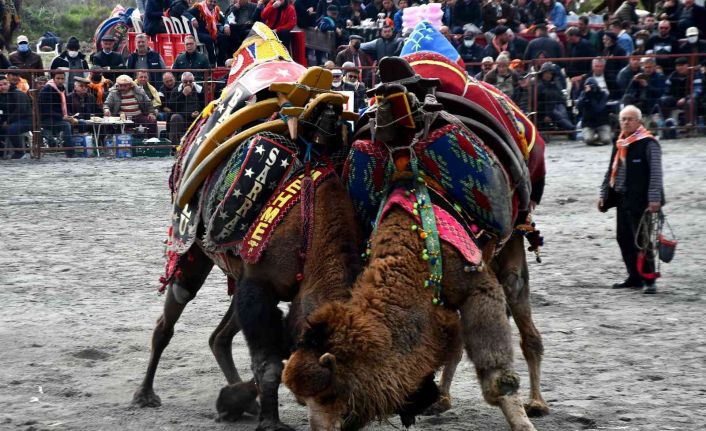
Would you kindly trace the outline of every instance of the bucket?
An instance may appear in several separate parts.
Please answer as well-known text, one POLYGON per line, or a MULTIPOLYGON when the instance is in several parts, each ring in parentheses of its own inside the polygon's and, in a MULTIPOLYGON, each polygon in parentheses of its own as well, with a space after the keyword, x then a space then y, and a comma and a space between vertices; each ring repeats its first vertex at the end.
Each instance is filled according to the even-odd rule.
POLYGON ((674 256, 676 248, 677 242, 676 240, 670 240, 666 238, 660 234, 658 238, 658 254, 659 258, 662 262, 667 263, 671 262, 674 256))

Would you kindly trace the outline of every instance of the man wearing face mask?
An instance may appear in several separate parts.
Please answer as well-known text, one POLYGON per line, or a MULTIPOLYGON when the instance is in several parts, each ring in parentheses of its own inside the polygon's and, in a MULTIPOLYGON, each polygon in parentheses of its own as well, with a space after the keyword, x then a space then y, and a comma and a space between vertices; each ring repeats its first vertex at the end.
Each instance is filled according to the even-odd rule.
POLYGON ((686 31, 686 40, 679 47, 679 53, 684 54, 689 60, 689 66, 695 66, 700 63, 704 63, 705 57, 697 57, 697 55, 706 53, 706 42, 699 40, 699 30, 695 27, 689 27, 686 31))
POLYGON ((342 70, 338 69, 333 69, 332 72, 333 79, 332 82, 332 86, 331 90, 338 91, 342 90, 343 80, 342 82, 343 74, 342 70))
POLYGON ((73 90, 75 76, 83 76, 83 73, 73 71, 78 69, 88 70, 88 64, 83 53, 80 52, 80 45, 79 41, 76 37, 72 36, 67 40, 66 48, 62 53, 53 60, 50 66, 52 70, 60 68, 65 68, 71 70, 71 72, 67 74, 66 82, 67 92, 71 93, 73 90))
POLYGON ((363 70, 363 79, 367 80, 372 70, 368 67, 372 66, 373 62, 368 54, 360 50, 363 38, 358 35, 351 35, 349 38, 349 43, 347 47, 337 54, 335 62, 337 66, 342 66, 344 63, 349 62, 353 63, 356 68, 363 70))
MULTIPOLYGON (((24 34, 17 37, 17 50, 11 53, 8 58, 11 64, 18 67, 18 69, 44 69, 41 57, 37 54, 31 51, 28 39, 24 34)), ((26 80, 31 80, 31 74, 27 72, 19 74, 26 80)))
MULTIPOLYGON (((105 34, 101 39, 101 50, 98 52, 93 54, 91 58, 91 63, 95 66, 97 66, 106 70, 119 70, 125 67, 123 58, 121 54, 113 50, 116 41, 115 37, 109 34, 105 34)), ((105 77, 113 82, 119 73, 105 72, 105 77)))
POLYGON ((365 97, 367 91, 365 84, 359 81, 359 72, 352 63, 347 63, 343 64, 344 70, 343 86, 340 88, 345 91, 352 91, 354 95, 353 108, 354 112, 357 112, 366 106, 365 97))
POLYGON ((483 47, 482 47, 475 43, 475 33, 471 30, 469 30, 464 33, 462 44, 457 49, 466 66, 466 69, 470 75, 474 75, 480 71, 480 67, 476 65, 471 67, 470 63, 480 63, 483 57, 483 47))

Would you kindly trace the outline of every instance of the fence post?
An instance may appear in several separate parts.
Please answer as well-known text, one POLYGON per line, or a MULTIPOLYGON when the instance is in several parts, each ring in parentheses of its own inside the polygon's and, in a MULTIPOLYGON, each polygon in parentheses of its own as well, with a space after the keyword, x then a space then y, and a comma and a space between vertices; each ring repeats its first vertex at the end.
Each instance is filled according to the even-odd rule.
POLYGON ((30 157, 38 160, 41 159, 42 141, 42 134, 39 119, 38 94, 38 90, 34 88, 30 88, 29 93, 32 104, 32 140, 30 148, 30 157))

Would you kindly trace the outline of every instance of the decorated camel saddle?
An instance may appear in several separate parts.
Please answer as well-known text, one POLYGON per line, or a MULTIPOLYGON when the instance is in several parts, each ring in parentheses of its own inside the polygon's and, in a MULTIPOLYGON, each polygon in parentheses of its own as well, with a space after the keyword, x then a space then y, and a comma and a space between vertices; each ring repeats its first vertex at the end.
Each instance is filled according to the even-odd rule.
POLYGON ((343 110, 347 97, 330 91, 333 76, 330 71, 317 67, 307 69, 295 63, 272 31, 260 23, 256 23, 250 35, 235 54, 228 84, 221 97, 207 106, 183 138, 170 180, 174 207, 168 245, 171 260, 185 253, 198 239, 205 251, 215 257, 228 253, 239 257, 244 243, 247 261, 254 264, 265 249, 269 233, 284 216, 301 198, 302 183, 307 179, 314 188, 328 176, 333 175, 336 163, 343 161, 348 150, 348 122, 356 120, 358 115, 343 110))

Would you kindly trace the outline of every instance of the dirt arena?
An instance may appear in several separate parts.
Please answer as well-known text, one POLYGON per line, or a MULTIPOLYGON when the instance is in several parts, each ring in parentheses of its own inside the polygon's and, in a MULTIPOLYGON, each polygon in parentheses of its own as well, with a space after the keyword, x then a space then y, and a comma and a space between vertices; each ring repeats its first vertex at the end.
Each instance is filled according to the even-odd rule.
MULTIPOLYGON (((154 385, 164 404, 158 409, 135 409, 129 402, 146 368, 152 328, 164 301, 156 290, 163 267, 162 252, 170 210, 167 179, 172 161, 165 159, 72 159, 50 156, 40 161, 0 161, 0 420, 0 430, 254 430, 257 422, 251 416, 237 423, 215 423, 215 399, 224 380, 208 348, 207 338, 228 306, 225 278, 215 270, 198 296, 186 310, 163 357, 154 385)), ((553 413, 533 421, 538 430, 706 430, 706 296, 703 285, 706 263, 706 138, 663 142, 668 217, 680 241, 674 262, 663 266, 658 295, 612 290, 609 285, 624 278, 624 270, 614 235, 615 211, 601 215, 595 208, 598 191, 611 149, 553 142, 547 149, 548 176, 545 197, 535 217, 546 239, 542 264, 530 263, 535 318, 545 342, 542 389, 553 413)), ((420 418, 414 430, 508 430, 500 410, 483 403, 472 366, 464 359, 452 389, 454 408, 438 417, 420 418)), ((285 387, 280 390, 281 418, 298 430, 307 430, 306 409, 296 404, 285 387)), ((236 364, 244 377, 250 377, 249 359, 243 337, 238 335, 234 344, 236 364)), ((521 373, 523 395, 528 387, 526 368, 518 346, 515 363, 521 373)), ((390 418, 389 423, 370 425, 369 430, 401 429, 399 418, 390 418)))

